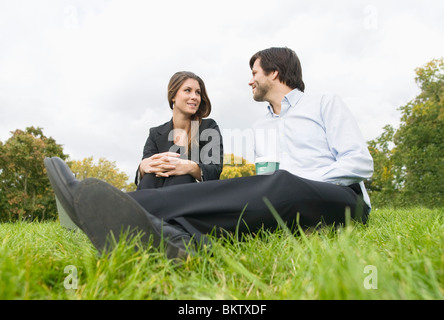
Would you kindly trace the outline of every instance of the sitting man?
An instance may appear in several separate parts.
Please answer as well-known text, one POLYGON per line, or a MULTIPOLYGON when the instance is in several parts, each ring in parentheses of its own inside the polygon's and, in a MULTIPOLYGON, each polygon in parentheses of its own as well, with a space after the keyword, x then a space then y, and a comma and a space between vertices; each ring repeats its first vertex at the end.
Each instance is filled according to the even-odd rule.
MULTIPOLYGON (((323 224, 343 224, 346 220, 346 211, 354 219, 366 222, 370 209, 370 201, 362 180, 370 178, 373 172, 373 162, 366 144, 352 115, 340 98, 334 95, 305 95, 300 61, 294 51, 288 48, 270 48, 257 52, 250 60, 252 78, 250 83, 255 101, 267 101, 269 105, 267 115, 255 124, 257 131, 275 132, 277 139, 274 151, 279 158, 281 168, 272 174, 166 187, 159 189, 148 189, 125 193, 102 181, 93 178, 78 181, 63 161, 57 158, 45 159, 48 174, 57 198, 70 217, 86 234, 100 252, 107 246, 107 238, 111 231, 117 241, 122 230, 130 230, 143 233, 142 241, 152 239, 154 246, 159 246, 163 240, 168 258, 184 258, 189 252, 188 244, 204 241, 209 233, 221 235, 226 232, 250 233, 262 228, 272 230, 279 226, 267 203, 266 198, 289 228, 296 226, 308 227, 323 224)), ((255 152, 258 157, 269 156, 271 152, 257 135, 255 139, 255 152)))

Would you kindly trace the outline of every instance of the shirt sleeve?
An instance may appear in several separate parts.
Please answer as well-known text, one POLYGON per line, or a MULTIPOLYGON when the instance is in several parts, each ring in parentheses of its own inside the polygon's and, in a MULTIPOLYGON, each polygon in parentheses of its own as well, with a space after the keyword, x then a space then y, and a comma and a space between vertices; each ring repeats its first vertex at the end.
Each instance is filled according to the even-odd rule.
POLYGON ((323 181, 343 185, 348 185, 362 181, 371 177, 373 172, 373 160, 368 150, 367 145, 359 128, 351 112, 339 96, 333 95, 325 95, 322 100, 321 112, 325 127, 326 137, 330 150, 336 161, 331 164, 324 172, 323 181))

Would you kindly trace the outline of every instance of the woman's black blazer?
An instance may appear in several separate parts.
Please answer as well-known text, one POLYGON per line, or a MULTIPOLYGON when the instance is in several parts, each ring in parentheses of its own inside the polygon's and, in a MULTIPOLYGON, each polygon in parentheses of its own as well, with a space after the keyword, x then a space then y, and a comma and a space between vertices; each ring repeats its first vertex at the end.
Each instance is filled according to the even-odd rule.
MULTIPOLYGON (((218 126, 215 120, 211 119, 203 119, 199 127, 199 160, 198 164, 201 169, 203 181, 219 179, 223 168, 223 140, 218 126), (203 150, 203 149, 207 144, 211 143, 214 138, 215 134, 218 135, 219 140, 212 143, 211 148, 209 146, 203 150), (212 129, 210 136, 203 131, 207 129, 212 129), (215 151, 218 155, 213 155, 215 151), (218 145, 214 144, 218 141, 218 145)), ((173 146, 174 142, 168 139, 170 133, 173 129, 173 123, 171 118, 171 120, 159 126, 151 128, 144 147, 142 160, 155 154, 174 150, 173 146)), ((138 184, 139 178, 139 168, 136 175, 135 183, 138 184)))

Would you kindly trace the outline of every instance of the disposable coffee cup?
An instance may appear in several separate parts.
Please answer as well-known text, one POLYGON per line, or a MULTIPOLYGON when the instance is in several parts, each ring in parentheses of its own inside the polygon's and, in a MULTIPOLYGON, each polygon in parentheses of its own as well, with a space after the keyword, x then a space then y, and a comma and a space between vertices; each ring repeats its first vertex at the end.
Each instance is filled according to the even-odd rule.
POLYGON ((263 157, 259 157, 255 159, 256 174, 259 175, 269 175, 273 173, 277 170, 279 170, 279 163, 275 158, 263 157))

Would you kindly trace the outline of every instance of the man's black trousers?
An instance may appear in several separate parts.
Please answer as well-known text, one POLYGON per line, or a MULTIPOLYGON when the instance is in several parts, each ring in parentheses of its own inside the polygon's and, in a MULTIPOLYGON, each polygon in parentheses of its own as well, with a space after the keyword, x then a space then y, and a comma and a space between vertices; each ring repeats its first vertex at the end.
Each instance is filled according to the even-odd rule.
POLYGON ((343 224, 346 220, 346 212, 350 213, 351 218, 366 222, 369 211, 356 185, 349 187, 303 179, 284 170, 278 170, 273 174, 203 182, 199 183, 177 185, 155 189, 144 189, 129 193, 145 210, 169 223, 178 224, 199 240, 202 235, 214 232, 218 234, 223 231, 245 233, 254 232, 261 228, 273 230, 278 226, 278 222, 271 212, 265 201, 266 198, 289 228, 295 227, 297 222, 302 227, 312 227, 324 224, 343 224))

